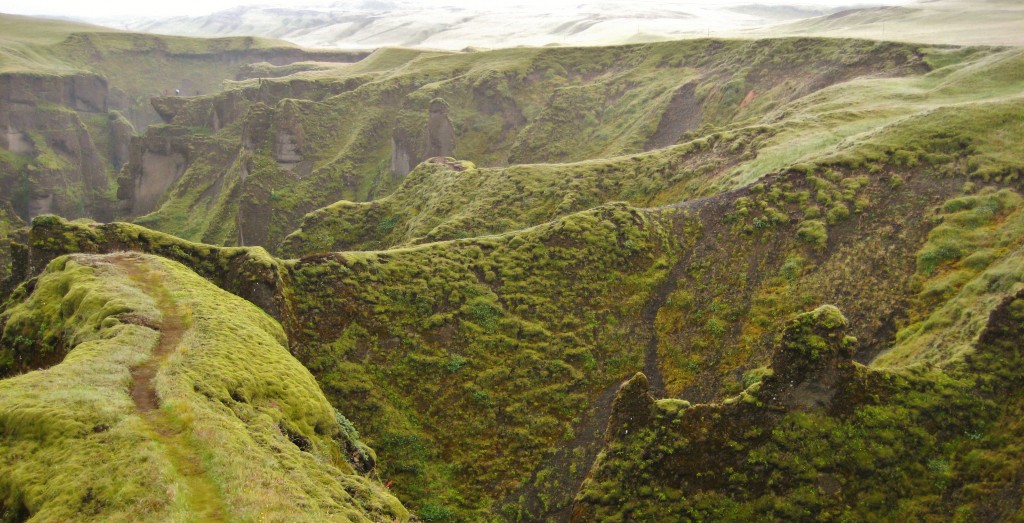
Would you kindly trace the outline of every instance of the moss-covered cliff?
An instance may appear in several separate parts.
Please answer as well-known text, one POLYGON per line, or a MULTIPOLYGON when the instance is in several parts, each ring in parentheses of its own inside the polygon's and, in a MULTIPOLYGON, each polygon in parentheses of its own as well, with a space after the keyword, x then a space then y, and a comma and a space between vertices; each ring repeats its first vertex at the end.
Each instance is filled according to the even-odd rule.
MULTIPOLYGON (((142 198, 141 207, 122 207, 116 197, 118 172, 130 161, 132 137, 160 119, 150 102, 151 97, 178 93, 174 100, 220 91, 222 82, 233 79, 254 64, 282 65, 313 60, 328 62, 352 62, 364 57, 366 53, 335 51, 307 51, 282 42, 251 38, 199 39, 126 33, 95 27, 0 14, 0 146, 0 202, 9 203, 23 220, 47 213, 109 221, 121 216, 145 214, 153 204, 142 198)), ((173 175, 166 180, 146 180, 147 189, 161 196, 174 180, 173 175)))
MULTIPOLYGON (((207 143, 186 165, 180 181, 166 193, 158 209, 137 222, 194 240, 262 245, 271 249, 298 226, 306 213, 340 200, 365 201, 391 193, 410 169, 433 154, 450 154, 484 168, 538 162, 567 162, 636 153, 673 144, 701 128, 750 122, 791 101, 834 84, 867 75, 895 77, 926 72, 925 51, 920 47, 862 41, 781 39, 754 42, 699 40, 602 48, 565 49, 553 48, 454 53, 384 49, 351 66, 246 81, 218 95, 200 97, 173 111, 172 126, 196 130, 187 140, 207 143), (201 207, 201 216, 218 216, 212 224, 187 211, 201 207), (431 128, 435 136, 446 147, 431 146, 431 128)), ((121 187, 135 183, 152 170, 135 161, 121 187)), ((737 156, 746 151, 737 145, 737 156)))

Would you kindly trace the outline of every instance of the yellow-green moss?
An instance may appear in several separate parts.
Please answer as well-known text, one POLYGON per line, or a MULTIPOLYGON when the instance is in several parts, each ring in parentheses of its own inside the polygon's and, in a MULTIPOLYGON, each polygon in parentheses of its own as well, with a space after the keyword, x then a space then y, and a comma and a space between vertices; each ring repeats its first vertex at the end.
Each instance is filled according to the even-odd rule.
POLYGON ((50 320, 63 324, 62 338, 71 350, 57 365, 0 381, 2 439, 0 497, 13 510, 22 508, 43 520, 136 521, 188 521, 194 516, 195 483, 188 480, 181 463, 192 463, 216 490, 212 497, 223 504, 219 517, 247 521, 392 521, 409 517, 401 504, 378 483, 353 471, 347 451, 356 443, 311 376, 286 350, 282 327, 253 305, 218 289, 179 264, 158 258, 129 254, 78 255, 56 259, 36 283, 36 290, 8 311, 3 343, 6 349, 17 335, 25 336, 21 325, 50 320), (160 406, 157 415, 142 415, 127 393, 133 368, 145 361, 161 333, 148 326, 157 326, 171 313, 182 313, 187 332, 160 367, 155 380, 160 406), (175 307, 166 310, 165 299, 175 307))

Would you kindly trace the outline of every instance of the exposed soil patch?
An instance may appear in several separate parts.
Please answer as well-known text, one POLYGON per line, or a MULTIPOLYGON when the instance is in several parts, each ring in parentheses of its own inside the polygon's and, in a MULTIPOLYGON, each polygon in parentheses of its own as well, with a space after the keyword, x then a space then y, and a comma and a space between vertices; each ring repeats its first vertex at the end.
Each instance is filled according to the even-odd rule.
POLYGON ((702 106, 695 96, 695 92, 697 85, 697 81, 691 81, 676 90, 662 116, 657 129, 647 142, 644 150, 652 150, 666 147, 676 144, 685 132, 696 129, 700 126, 703 117, 702 106))
POLYGON ((159 326, 154 327, 137 315, 122 315, 122 321, 144 325, 160 332, 159 341, 152 351, 150 359, 144 363, 132 369, 132 382, 130 394, 140 412, 146 413, 159 407, 159 398, 156 391, 154 381, 160 366, 169 354, 175 350, 187 328, 182 320, 182 316, 160 280, 160 275, 151 269, 145 268, 139 258, 129 253, 112 255, 111 260, 128 273, 130 278, 152 292, 163 315, 163 319, 159 326))
POLYGON ((155 378, 161 366, 170 354, 174 352, 188 328, 185 324, 183 311, 176 305, 162 280, 162 273, 145 262, 139 255, 132 253, 119 253, 111 255, 110 260, 128 273, 129 277, 156 299, 163 318, 158 326, 150 325, 149 321, 137 315, 129 314, 122 315, 122 321, 146 326, 160 332, 160 339, 146 362, 131 369, 132 381, 130 392, 133 401, 152 432, 151 437, 159 445, 184 487, 180 492, 184 496, 192 521, 227 521, 226 512, 220 491, 210 478, 199 454, 190 441, 188 432, 171 415, 160 410, 160 400, 155 387, 155 378))

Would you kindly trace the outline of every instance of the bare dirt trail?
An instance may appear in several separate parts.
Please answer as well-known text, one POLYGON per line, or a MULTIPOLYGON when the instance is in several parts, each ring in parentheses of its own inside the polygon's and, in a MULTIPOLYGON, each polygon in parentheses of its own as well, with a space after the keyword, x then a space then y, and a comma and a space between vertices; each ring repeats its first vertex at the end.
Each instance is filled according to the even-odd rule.
POLYGON ((188 431, 168 413, 160 409, 160 400, 156 388, 156 377, 163 363, 177 348, 189 328, 186 324, 184 311, 176 304, 169 290, 164 284, 164 274, 139 255, 131 253, 121 253, 110 256, 111 261, 126 272, 130 279, 155 299, 163 317, 159 326, 145 325, 160 332, 160 337, 147 361, 131 369, 132 379, 130 394, 140 414, 151 430, 151 437, 162 449, 166 458, 173 466, 179 481, 178 495, 183 496, 190 521, 203 522, 218 522, 227 521, 227 512, 219 489, 209 476, 201 458, 193 443, 189 441, 188 431))

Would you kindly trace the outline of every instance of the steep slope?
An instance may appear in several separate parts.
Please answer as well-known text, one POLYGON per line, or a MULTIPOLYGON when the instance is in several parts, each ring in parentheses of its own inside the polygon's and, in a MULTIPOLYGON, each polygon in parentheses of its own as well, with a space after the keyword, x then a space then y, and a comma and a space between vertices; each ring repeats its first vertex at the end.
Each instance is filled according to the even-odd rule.
POLYGON ((311 60, 354 62, 366 53, 306 51, 281 42, 250 38, 205 40, 115 32, 100 28, 0 14, 0 166, 0 202, 10 203, 22 220, 53 212, 70 218, 87 217, 107 221, 131 211, 118 209, 114 179, 129 159, 130 143, 136 132, 161 119, 149 102, 152 96, 180 91, 186 95, 219 91, 222 81, 234 79, 248 64, 272 62, 279 65, 311 60))
POLYGON ((140 199, 132 190, 163 167, 146 165, 146 157, 179 155, 173 172, 181 177, 160 198, 155 211, 136 220, 141 224, 190 239, 210 243, 260 245, 273 249, 298 226, 304 214, 340 200, 365 201, 391 193, 412 167, 436 154, 461 158, 483 167, 540 162, 565 162, 636 153, 678 142, 689 131, 747 121, 827 86, 868 75, 901 76, 928 70, 921 47, 848 40, 767 40, 759 42, 695 40, 603 48, 528 48, 481 52, 447 53, 393 49, 382 50, 353 66, 250 81, 216 96, 199 97, 169 112, 170 126, 151 129, 137 145, 120 184, 119 196, 133 203, 140 199))
POLYGON ((256 307, 216 288, 181 265, 156 257, 124 253, 103 256, 77 255, 55 259, 31 286, 21 288, 0 319, 4 325, 0 363, 5 373, 29 371, 0 381, 0 514, 5 520, 154 521, 218 521, 256 519, 271 521, 395 521, 409 518, 399 502, 367 474, 374 466, 373 452, 359 442, 351 424, 329 405, 310 374, 284 349, 287 341, 279 325, 256 307))
POLYGON ((617 395, 607 434, 608 446, 576 500, 571 521, 669 521, 713 519, 717 521, 784 520, 912 520, 961 518, 979 521, 1010 521, 1022 516, 1020 451, 1005 442, 1022 437, 1019 416, 1024 400, 1020 375, 1006 370, 1021 364, 1019 340, 1024 331, 1024 290, 1003 300, 987 319, 973 358, 947 374, 921 368, 909 372, 872 369, 849 361, 856 339, 843 334, 848 322, 836 308, 826 305, 789 322, 770 368, 752 377, 746 391, 721 403, 692 405, 684 400, 652 398, 642 373, 622 386, 617 395))
MULTIPOLYGON (((826 157, 878 132, 887 132, 889 145, 902 147, 901 141, 912 135, 916 117, 927 118, 933 113, 969 102, 997 101, 1018 95, 1024 83, 1018 72, 1024 69, 1024 53, 1017 49, 997 52, 982 49, 931 50, 925 60, 941 67, 925 75, 895 78, 869 78, 838 84, 784 105, 752 123, 733 126, 728 131, 691 132, 682 144, 653 152, 570 164, 523 165, 506 168, 471 168, 433 163, 423 164, 403 181, 393 194, 367 203, 339 202, 306 215, 299 230, 287 237, 280 253, 291 256, 335 250, 362 250, 504 232, 536 224, 609 201, 625 200, 636 206, 650 207, 723 192, 749 184, 784 165, 826 157)), ((987 147, 986 155, 997 154, 998 147, 987 147)))

